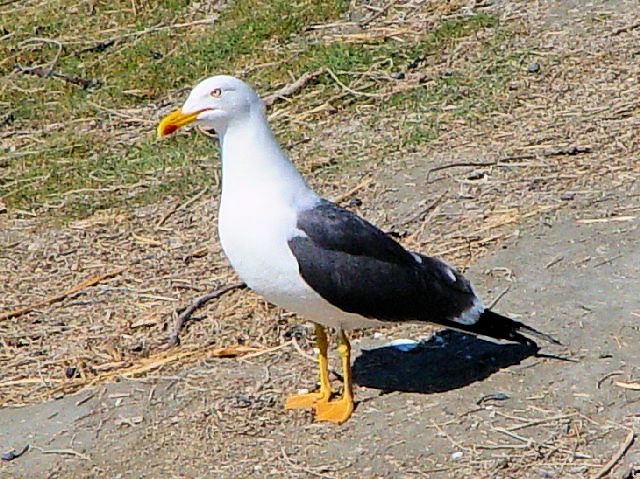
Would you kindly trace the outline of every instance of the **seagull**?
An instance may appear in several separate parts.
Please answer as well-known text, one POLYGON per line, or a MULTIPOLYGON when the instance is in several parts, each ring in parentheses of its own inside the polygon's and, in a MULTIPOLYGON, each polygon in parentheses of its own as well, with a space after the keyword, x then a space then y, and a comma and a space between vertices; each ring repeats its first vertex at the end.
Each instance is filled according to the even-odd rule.
POLYGON ((220 142, 222 165, 222 189, 218 222, 219 236, 223 250, 232 267, 246 284, 269 302, 314 322, 320 374, 320 390, 289 397, 284 404, 287 409, 314 408, 316 420, 341 424, 350 417, 355 408, 350 359, 351 347, 345 331, 357 328, 375 327, 409 322, 434 324, 476 335, 536 347, 536 343, 522 333, 559 344, 555 339, 524 324, 491 311, 476 295, 470 283, 452 266, 440 259, 409 251, 385 233, 359 216, 320 197, 307 183, 278 144, 268 124, 264 103, 248 84, 232 76, 218 75, 204 80, 194 87, 183 106, 162 119, 157 128, 158 137, 169 135, 185 125, 193 123, 216 132, 220 142), (329 380, 327 327, 337 329, 344 382, 342 396, 336 397, 329 380))

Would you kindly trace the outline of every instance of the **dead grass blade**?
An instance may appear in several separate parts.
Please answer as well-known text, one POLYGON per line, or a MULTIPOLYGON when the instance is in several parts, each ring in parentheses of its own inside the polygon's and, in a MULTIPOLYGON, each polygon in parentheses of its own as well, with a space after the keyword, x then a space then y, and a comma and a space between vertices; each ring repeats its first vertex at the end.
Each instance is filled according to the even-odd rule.
POLYGON ((84 289, 95 285, 105 280, 118 275, 127 268, 122 267, 107 273, 91 277, 87 279, 63 293, 50 297, 44 300, 26 307, 16 309, 0 315, 0 321, 21 316, 42 307, 47 306, 60 301, 73 294, 84 289))
POLYGON ((299 78, 294 82, 285 86, 279 90, 263 98, 264 104, 268 107, 275 103, 277 100, 285 98, 296 93, 303 88, 306 84, 324 73, 326 69, 322 68, 315 71, 306 73, 299 78))
POLYGON ((640 382, 623 382, 617 381, 613 383, 618 387, 630 390, 633 390, 640 391, 640 382))
POLYGON ((228 292, 233 290, 246 288, 246 284, 241 282, 228 285, 195 299, 190 306, 185 309, 180 315, 177 320, 173 331, 169 337, 169 347, 177 346, 180 342, 179 335, 184 324, 196 310, 208 302, 219 297, 228 292))
POLYGON ((599 479, 607 475, 615 465, 624 455, 633 443, 635 436, 634 430, 630 430, 625 439, 616 453, 612 457, 591 479, 599 479))

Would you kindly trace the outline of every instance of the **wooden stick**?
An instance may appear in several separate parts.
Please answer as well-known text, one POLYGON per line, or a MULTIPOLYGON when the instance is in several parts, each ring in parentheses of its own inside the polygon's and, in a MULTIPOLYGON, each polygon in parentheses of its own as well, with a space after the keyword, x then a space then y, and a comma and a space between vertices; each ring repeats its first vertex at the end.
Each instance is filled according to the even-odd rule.
POLYGON ((383 15, 395 4, 396 4, 398 0, 392 0, 376 12, 367 18, 363 19, 359 24, 360 27, 363 27, 370 23, 374 20, 383 15))
POLYGON ((197 298, 180 314, 177 320, 173 331, 169 337, 169 346, 172 347, 176 346, 180 343, 179 336, 181 330, 184 324, 196 310, 211 300, 215 299, 230 291, 237 289, 243 289, 247 287, 243 281, 238 283, 230 284, 211 292, 197 298))
POLYGON ((207 186, 194 196, 184 203, 180 204, 178 203, 165 214, 156 224, 156 228, 162 226, 171 215, 180 210, 187 208, 201 197, 206 193, 209 187, 207 186))
POLYGON ((95 285, 105 280, 118 275, 127 268, 122 267, 107 273, 94 276, 87 279, 63 293, 50 297, 44 300, 26 307, 16 309, 0 315, 0 321, 21 316, 42 307, 61 301, 67 297, 81 290, 95 285))
POLYGON ((633 430, 630 430, 624 441, 616 453, 612 457, 591 479, 599 479, 607 475, 620 459, 621 459, 632 444, 635 438, 635 434, 633 430))
POLYGON ((43 454, 49 454, 70 455, 75 456, 88 461, 91 461, 91 458, 88 456, 72 449, 57 449, 43 450, 39 448, 43 454))
POLYGON ((285 461, 291 468, 305 472, 305 473, 319 478, 328 479, 334 479, 334 477, 319 473, 294 463, 293 462, 286 453, 284 446, 281 446, 281 452, 283 457, 285 461))
POLYGON ((615 36, 625 32, 639 28, 640 28, 640 22, 637 22, 632 24, 621 27, 613 31, 611 35, 615 36))
POLYGON ((617 381, 613 383, 615 386, 620 387, 626 389, 640 391, 640 382, 625 382, 617 381))
MULTIPOLYGON (((537 155, 520 155, 504 158, 498 161, 486 162, 460 162, 443 165, 432 168, 428 170, 426 179, 428 182, 431 173, 452 168, 465 167, 488 167, 492 166, 503 167, 511 167, 517 165, 510 164, 514 161, 518 161, 531 159, 535 159, 537 155)), ((562 155, 571 156, 592 152, 591 146, 573 145, 568 146, 555 147, 541 153, 541 157, 564 156, 562 155)))
POLYGON ((293 340, 290 340, 278 346, 262 350, 252 353, 241 356, 241 359, 245 360, 257 357, 266 354, 277 351, 292 344, 293 340))
POLYGON ((484 167, 495 166, 499 163, 496 161, 492 162, 461 162, 443 165, 432 168, 427 171, 426 181, 428 181, 431 174, 432 173, 443 170, 452 168, 465 167, 484 167))
POLYGON ((286 97, 298 92, 300 90, 310 81, 321 75, 325 70, 324 68, 311 72, 307 72, 294 82, 285 86, 279 90, 262 98, 266 107, 270 106, 278 100, 286 97))
POLYGON ((392 231, 400 227, 408 225, 416 221, 422 221, 426 218, 427 214, 433 210, 437 206, 441 203, 444 198, 444 194, 426 206, 420 209, 419 211, 408 218, 395 224, 390 228, 392 231))
POLYGON ((51 70, 46 70, 41 67, 26 68, 20 67, 19 71, 26 74, 33 75, 45 78, 50 77, 57 78, 69 83, 81 86, 82 88, 86 89, 92 86, 100 86, 100 80, 87 79, 77 76, 71 76, 51 70))
POLYGON ((326 71, 339 86, 345 91, 355 96, 370 98, 381 99, 385 97, 385 94, 378 94, 365 92, 354 90, 349 87, 339 80, 339 79, 336 75, 331 69, 327 68, 326 71))
POLYGON ((371 177, 367 177, 358 184, 348 191, 334 198, 333 201, 334 203, 339 204, 348 199, 360 190, 367 187, 373 183, 374 179, 371 177))

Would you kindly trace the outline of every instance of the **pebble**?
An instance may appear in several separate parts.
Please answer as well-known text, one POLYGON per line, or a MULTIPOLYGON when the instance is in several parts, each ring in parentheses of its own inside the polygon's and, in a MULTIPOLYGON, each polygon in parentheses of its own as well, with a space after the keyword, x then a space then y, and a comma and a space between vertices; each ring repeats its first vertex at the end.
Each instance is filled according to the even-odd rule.
POLYGON ((463 457, 463 452, 459 451, 457 452, 453 452, 455 453, 451 454, 451 460, 454 461, 458 461, 462 459, 463 457))
POLYGON ((575 197, 575 193, 568 192, 560 195, 560 199, 564 201, 570 201, 574 199, 575 197))
POLYGON ((3 461, 8 462, 18 458, 28 451, 31 447, 27 444, 22 450, 18 451, 14 449, 8 452, 1 455, 0 458, 3 461))
POLYGON ((535 62, 533 62, 529 64, 527 70, 528 73, 537 73, 539 72, 541 68, 539 63, 535 62))

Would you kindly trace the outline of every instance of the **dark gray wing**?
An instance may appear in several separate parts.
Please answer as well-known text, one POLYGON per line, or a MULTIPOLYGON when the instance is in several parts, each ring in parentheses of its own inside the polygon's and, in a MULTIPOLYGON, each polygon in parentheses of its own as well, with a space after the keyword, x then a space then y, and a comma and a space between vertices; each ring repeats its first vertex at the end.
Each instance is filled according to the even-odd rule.
POLYGON ((299 264, 300 273, 304 280, 325 299, 342 310, 375 319, 390 321, 428 321, 446 324, 473 306, 475 296, 468 281, 456 271, 441 260, 411 253, 377 228, 356 215, 327 201, 323 201, 316 207, 300 213, 297 222, 297 228, 307 236, 295 236, 289 240, 289 245, 299 264))

